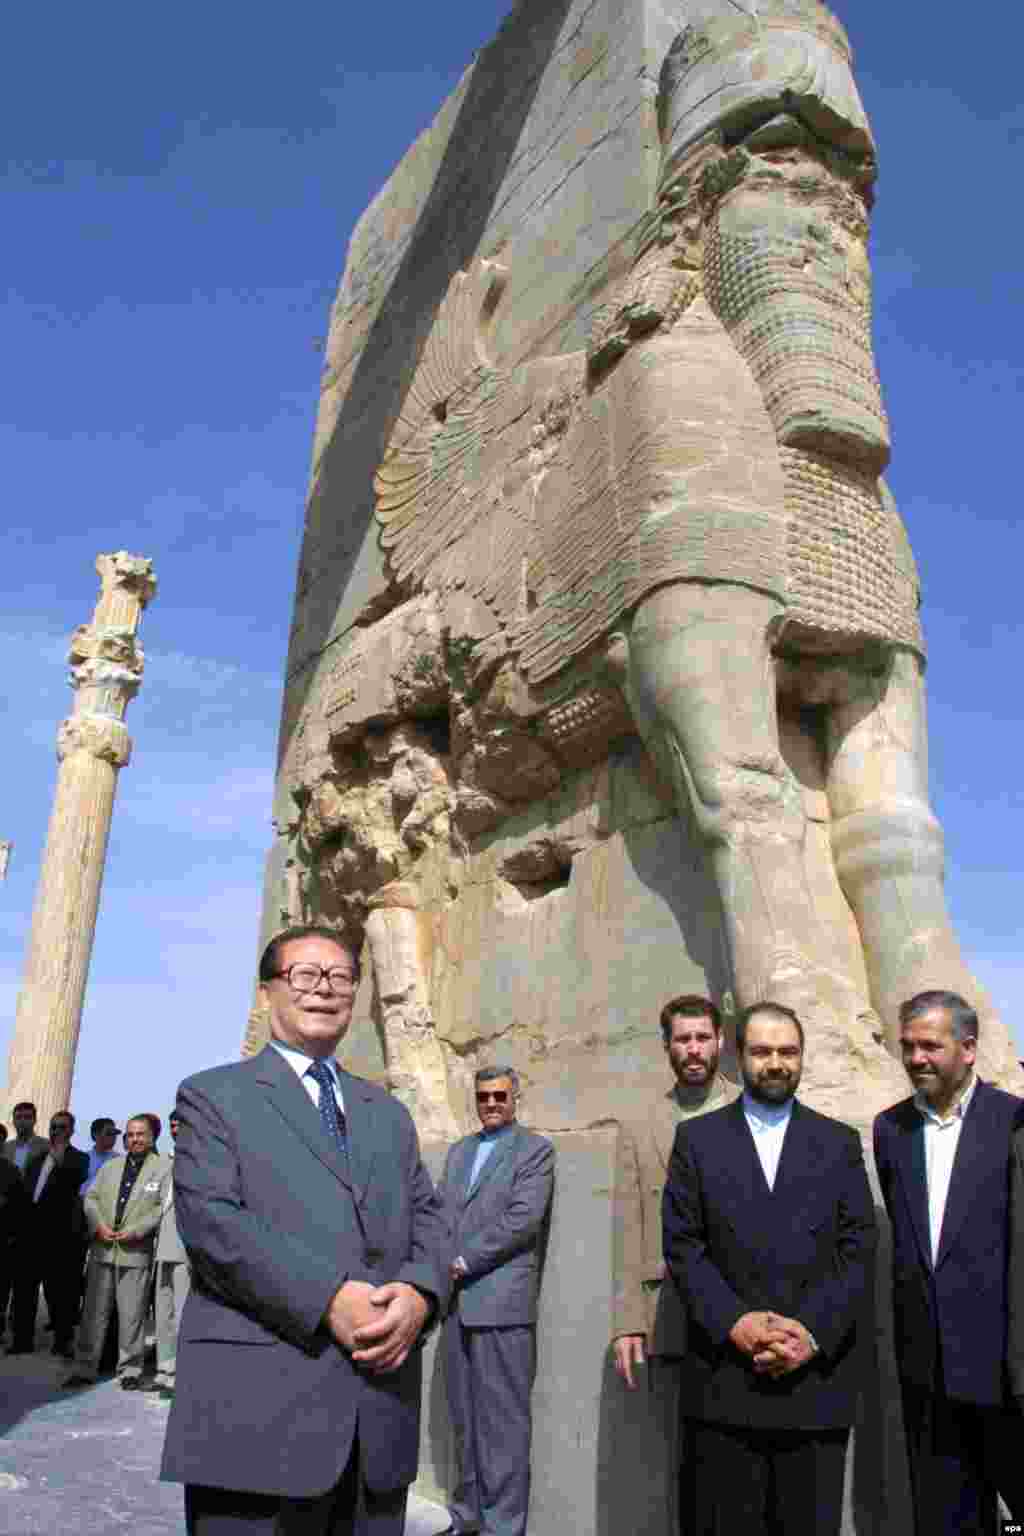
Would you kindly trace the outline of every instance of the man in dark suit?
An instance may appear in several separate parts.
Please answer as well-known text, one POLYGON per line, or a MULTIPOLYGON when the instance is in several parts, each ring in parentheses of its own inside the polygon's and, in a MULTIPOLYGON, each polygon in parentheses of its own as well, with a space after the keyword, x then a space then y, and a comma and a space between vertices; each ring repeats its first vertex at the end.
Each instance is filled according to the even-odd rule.
POLYGON ((737 1049, 745 1090, 736 1103, 678 1126, 663 1202, 665 1258, 688 1312, 690 1353, 682 1361, 681 1406, 686 1421, 693 1468, 685 1494, 683 1528, 698 1536, 726 1531, 761 1536, 801 1532, 839 1536, 845 1453, 861 1381, 861 1348, 875 1230, 874 1212, 859 1140, 853 1131, 794 1100, 802 1069, 803 1031, 795 1012, 766 1000, 747 1009, 737 1022, 737 1049))
POLYGON ((482 1130, 460 1140, 448 1153, 441 1192, 450 1232, 450 1275, 455 1288, 443 1338, 449 1412, 456 1443, 458 1477, 447 1535, 482 1531, 488 1536, 523 1536, 529 1502, 531 1426, 530 1399, 535 1367, 535 1336, 541 1239, 550 1206, 555 1155, 551 1142, 517 1123, 519 1080, 512 1067, 494 1066, 476 1072, 476 1102, 482 1130))
POLYGON ((0 1157, 0 1336, 5 1331, 8 1304, 14 1268, 29 1210, 28 1199, 23 1179, 14 1164, 0 1157))
POLYGON ((28 1161, 23 1175, 28 1207, 19 1245, 13 1287, 13 1340, 9 1354, 31 1353, 34 1348, 35 1325, 41 1283, 53 1332, 53 1352, 70 1359, 80 1300, 85 1231, 80 1191, 88 1172, 88 1156, 70 1144, 76 1122, 70 1111, 59 1111, 50 1120, 50 1143, 28 1161))
POLYGON ((977 1013, 956 993, 929 990, 906 1001, 900 1009, 900 1042, 904 1064, 916 1093, 878 1116, 874 1128, 875 1160, 893 1232, 893 1295, 896 1354, 901 1383, 918 1536, 970 1536, 995 1529, 997 1487, 1017 1520, 1024 1516, 1024 1472, 1021 1467, 1022 1422, 1011 1409, 1005 1378, 1007 1322, 1008 1192, 1012 1133, 1024 1107, 1021 1100, 978 1079, 975 1072, 978 1031, 977 1013))
POLYGON ((333 1055, 350 1022, 358 977, 357 955, 330 929, 289 928, 266 948, 260 964, 261 991, 270 1011, 272 1040, 257 1057, 197 1074, 180 1085, 175 1114, 180 1123, 174 1166, 174 1200, 179 1229, 194 1271, 180 1326, 175 1396, 167 1432, 161 1476, 184 1483, 188 1536, 335 1536, 400 1536, 418 1452, 421 1370, 417 1340, 447 1294, 444 1221, 409 1114, 389 1093, 340 1069, 333 1055))

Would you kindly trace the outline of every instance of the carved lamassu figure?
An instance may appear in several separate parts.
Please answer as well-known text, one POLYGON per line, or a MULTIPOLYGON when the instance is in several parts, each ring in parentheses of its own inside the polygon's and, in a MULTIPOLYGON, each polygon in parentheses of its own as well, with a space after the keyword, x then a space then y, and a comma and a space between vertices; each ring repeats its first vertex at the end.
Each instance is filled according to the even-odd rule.
POLYGON ((878 1041, 894 1041, 899 1001, 926 986, 957 987, 980 1008, 987 1070, 1003 1076, 1016 1070, 1006 1033, 965 966, 944 905, 942 834, 928 803, 922 645, 916 570, 903 527, 883 479, 891 443, 871 346, 871 285, 866 241, 877 163, 842 27, 816 0, 767 0, 746 10, 729 0, 693 0, 662 71, 659 111, 663 150, 657 203, 640 232, 633 271, 596 318, 588 354, 537 360, 508 373, 487 358, 487 322, 501 294, 502 271, 484 261, 452 284, 378 477, 378 512, 397 579, 448 600, 467 591, 496 617, 490 653, 511 652, 532 688, 599 660, 618 680, 652 755, 700 832, 717 883, 737 996, 742 1004, 767 996, 796 1008, 812 1029, 807 1077, 824 1090, 840 1083, 852 1046, 882 1089, 896 1086, 878 1041))

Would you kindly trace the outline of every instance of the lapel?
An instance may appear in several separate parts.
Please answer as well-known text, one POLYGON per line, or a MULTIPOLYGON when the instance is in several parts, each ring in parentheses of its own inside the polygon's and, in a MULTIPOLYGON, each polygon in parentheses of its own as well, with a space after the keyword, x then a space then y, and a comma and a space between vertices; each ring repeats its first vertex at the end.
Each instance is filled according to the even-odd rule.
POLYGON ((985 1116, 983 1108, 979 1114, 979 1102, 983 1097, 985 1085, 979 1080, 976 1085, 962 1125, 954 1161, 940 1235, 939 1247, 935 1264, 936 1271, 942 1264, 951 1245, 970 1209, 977 1185, 987 1166, 989 1149, 985 1146, 985 1116))
MULTIPOLYGON (((468 1206, 493 1174, 496 1168, 509 1158, 515 1145, 519 1139, 519 1128, 502 1133, 497 1139, 497 1143, 487 1160, 471 1190, 465 1195, 464 1206, 468 1206)), ((471 1152, 465 1171, 465 1178, 468 1182, 469 1175, 476 1152, 476 1138, 472 1137, 470 1142, 471 1152)))
MULTIPOLYGON (((253 1062, 257 1082, 262 1086, 268 1101, 299 1137, 311 1153, 347 1188, 351 1188, 349 1169, 344 1160, 333 1152, 323 1131, 318 1113, 305 1089, 290 1065, 271 1045, 266 1045, 253 1062)), ((358 1096, 353 1092, 350 1106, 348 1087, 351 1077, 343 1073, 343 1093, 346 1105, 346 1119, 358 1096)), ((357 1110, 355 1124, 361 1127, 362 1118, 357 1110)), ((353 1141, 357 1133, 353 1126, 353 1141)))
POLYGON ((743 1202, 752 1209, 763 1209, 766 1196, 772 1196, 762 1168, 753 1135, 744 1115, 742 1095, 732 1105, 726 1120, 733 1138, 736 1156, 731 1160, 730 1171, 734 1179, 739 1185, 743 1202))
POLYGON ((792 1188, 805 1173, 815 1174, 808 1151, 808 1144, 811 1138, 810 1123, 799 1101, 794 1098, 791 1117, 784 1136, 775 1179, 773 1194, 789 1196, 792 1188))
POLYGON ((895 1150, 901 1181, 917 1242, 925 1268, 931 1271, 932 1265, 930 1227, 924 1145, 924 1121, 910 1099, 908 1103, 908 1114, 895 1139, 895 1150))
POLYGON ((371 1107, 374 1096, 366 1083, 338 1066, 345 1109, 350 1186, 357 1204, 363 1206, 372 1177, 378 1142, 377 1135, 380 1124, 380 1116, 374 1114, 371 1107))
MULTIPOLYGON (((123 1220, 127 1226, 128 1215, 141 1201, 145 1185, 159 1177, 160 1170, 158 1160, 158 1154, 150 1153, 146 1157, 138 1173, 126 1203, 123 1220)), ((117 1191, 115 1191, 115 1203, 117 1196, 117 1191)))

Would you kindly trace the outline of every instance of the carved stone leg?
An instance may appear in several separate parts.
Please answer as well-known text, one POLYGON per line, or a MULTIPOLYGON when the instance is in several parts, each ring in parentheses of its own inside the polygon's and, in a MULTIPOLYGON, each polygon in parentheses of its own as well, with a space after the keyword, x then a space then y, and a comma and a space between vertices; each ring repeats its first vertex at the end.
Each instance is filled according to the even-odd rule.
POLYGON ((630 635, 628 689, 637 722, 663 773, 674 786, 681 808, 690 807, 719 889, 737 996, 742 1005, 767 996, 795 1007, 809 1028, 807 1071, 821 1103, 848 1081, 851 1050, 874 1062, 886 1079, 890 1075, 882 1053, 858 1019, 864 1002, 818 918, 807 880, 804 852, 807 829, 801 789, 779 749, 774 666, 770 652, 770 627, 781 606, 770 597, 736 586, 679 584, 661 588, 638 607, 630 635))
POLYGON ((829 716, 827 786, 832 815, 832 845, 838 875, 861 932, 873 1002, 882 1019, 890 1049, 898 1051, 898 1007, 903 1000, 924 989, 941 988, 959 992, 971 1002, 981 1017, 980 1068, 984 1076, 1017 1074, 1015 1051, 988 995, 968 970, 949 919, 944 892, 944 851, 942 830, 929 805, 924 681, 920 662, 910 651, 895 652, 887 676, 865 679, 863 692, 849 703, 837 705, 829 716))
POLYGON ((429 1139, 453 1139, 461 1133, 448 1101, 448 1087, 444 1058, 429 1004, 429 917, 412 906, 414 897, 404 885, 377 893, 375 904, 367 917, 366 933, 371 953, 391 1091, 412 1113, 421 1135, 429 1139))

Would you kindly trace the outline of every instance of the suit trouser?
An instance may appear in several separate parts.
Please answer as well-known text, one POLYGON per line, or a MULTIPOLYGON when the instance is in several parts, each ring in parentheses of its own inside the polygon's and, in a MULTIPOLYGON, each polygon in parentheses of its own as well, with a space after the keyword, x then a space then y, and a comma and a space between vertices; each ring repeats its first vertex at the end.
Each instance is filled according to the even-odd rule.
POLYGON ((187 1536, 403 1536, 408 1490, 404 1487, 381 1495, 368 1488, 359 1474, 359 1444, 356 1438, 346 1469, 335 1487, 317 1498, 289 1499, 197 1485, 185 1485, 185 1507, 187 1536))
POLYGON ((175 1384, 177 1337, 182 1311, 190 1289, 190 1268, 186 1261, 165 1261, 157 1261, 154 1301, 156 1333, 157 1371, 156 1380, 161 1384, 172 1388, 175 1384))
POLYGON ((989 1536, 997 1529, 997 1489, 1016 1520, 1024 1519, 1024 1420, 1016 1413, 951 1401, 943 1394, 931 1394, 905 1387, 903 1394, 904 1418, 917 1534, 923 1536, 989 1536))
POLYGON ((75 1240, 32 1252, 22 1249, 13 1276, 13 1338, 15 1347, 30 1349, 34 1347, 40 1284, 43 1288, 56 1346, 63 1349, 71 1345, 78 1316, 80 1244, 75 1240))
POLYGON ((840 1536, 846 1452, 849 1430, 815 1430, 769 1431, 689 1420, 690 1474, 685 1478, 683 1530, 692 1536, 792 1536, 840 1536))
POLYGON ((90 1257, 87 1290, 79 1331, 76 1369, 81 1375, 97 1376, 110 1316, 116 1302, 118 1317, 118 1350, 117 1373, 120 1378, 138 1378, 142 1372, 145 1342, 145 1327, 151 1267, 130 1267, 99 1261, 94 1250, 90 1257))
POLYGON ((444 1324, 444 1351, 447 1395, 458 1466, 458 1481, 450 1507, 453 1524, 461 1531, 484 1531, 489 1536, 521 1536, 525 1532, 529 1501, 531 1428, 530 1397, 535 1371, 535 1330, 533 1326, 476 1328, 464 1326, 454 1314, 444 1324))

